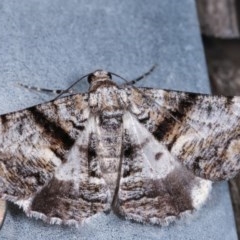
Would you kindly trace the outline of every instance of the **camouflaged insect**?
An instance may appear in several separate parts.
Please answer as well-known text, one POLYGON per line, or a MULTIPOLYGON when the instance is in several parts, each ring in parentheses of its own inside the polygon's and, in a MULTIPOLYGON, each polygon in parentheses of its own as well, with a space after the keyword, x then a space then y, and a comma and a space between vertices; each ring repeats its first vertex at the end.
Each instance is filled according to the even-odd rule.
POLYGON ((20 205, 28 216, 34 216, 50 223, 79 224, 99 213, 113 211, 117 214, 141 222, 165 225, 200 208, 208 198, 212 181, 227 180, 233 177, 240 171, 240 97, 227 97, 203 95, 156 89, 138 88, 129 86, 121 87, 112 81, 111 74, 102 70, 98 70, 88 76, 90 87, 88 93, 75 94, 22 110, 0 116, 0 197, 20 205))

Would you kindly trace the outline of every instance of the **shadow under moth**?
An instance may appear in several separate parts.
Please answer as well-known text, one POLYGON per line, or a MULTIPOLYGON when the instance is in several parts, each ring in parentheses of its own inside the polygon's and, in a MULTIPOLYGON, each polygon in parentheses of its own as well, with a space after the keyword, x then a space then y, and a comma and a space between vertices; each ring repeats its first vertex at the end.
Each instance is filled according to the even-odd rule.
POLYGON ((99 213, 112 211, 119 215, 139 222, 166 225, 198 209, 205 203, 211 190, 212 181, 227 180, 234 177, 240 170, 240 97, 223 97, 147 88, 137 88, 129 85, 119 86, 113 82, 110 72, 98 70, 88 75, 89 91, 63 97, 19 111, 6 114, 0 116, 0 197, 21 206, 27 215, 36 217, 50 223, 79 224, 99 213))

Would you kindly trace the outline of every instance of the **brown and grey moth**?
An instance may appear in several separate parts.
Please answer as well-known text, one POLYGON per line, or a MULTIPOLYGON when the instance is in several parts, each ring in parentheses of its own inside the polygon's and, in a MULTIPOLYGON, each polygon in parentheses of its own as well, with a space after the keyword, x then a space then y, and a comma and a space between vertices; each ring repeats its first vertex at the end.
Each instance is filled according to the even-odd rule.
POLYGON ((212 181, 227 180, 233 177, 240 171, 240 97, 231 97, 213 96, 146 88, 138 88, 127 85, 119 86, 112 81, 111 74, 102 70, 97 70, 88 76, 90 87, 87 93, 74 94, 16 112, 0 115, 0 195, 2 199, 11 201, 22 207, 28 216, 34 216, 50 223, 79 224, 99 213, 112 211, 120 216, 140 222, 165 225, 200 208, 206 201, 210 192, 212 181))

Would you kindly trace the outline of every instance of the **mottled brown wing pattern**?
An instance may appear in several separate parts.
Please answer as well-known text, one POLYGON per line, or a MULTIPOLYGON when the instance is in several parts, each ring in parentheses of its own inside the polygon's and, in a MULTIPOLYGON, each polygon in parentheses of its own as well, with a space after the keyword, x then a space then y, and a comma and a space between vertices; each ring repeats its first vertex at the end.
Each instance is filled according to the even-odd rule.
POLYGON ((232 97, 214 96, 154 89, 132 89, 129 97, 133 106, 131 108, 135 113, 139 120, 153 135, 159 142, 164 144, 172 155, 198 176, 215 181, 229 179, 233 177, 239 172, 240 168, 240 97, 232 97), (134 111, 138 108, 138 112, 134 111))
POLYGON ((112 207, 115 212, 127 218, 142 222, 164 225, 202 206, 208 197, 211 187, 211 180, 230 179, 240 171, 240 121, 240 97, 230 98, 142 88, 119 87, 111 79, 111 74, 102 70, 98 70, 88 75, 90 86, 88 94, 76 94, 32 107, 24 110, 0 116, 0 197, 14 202, 21 206, 29 216, 35 216, 51 223, 77 224, 101 212, 109 211, 112 207))
POLYGON ((89 175, 90 169, 88 162, 92 155, 87 153, 91 145, 90 143, 92 128, 89 123, 88 94, 78 94, 47 103, 39 105, 20 111, 3 115, 0 118, 0 197, 14 202, 21 206, 28 215, 33 215, 41 218, 49 222, 61 222, 70 223, 74 221, 80 222, 92 215, 107 208, 106 205, 108 190, 104 181, 99 174, 94 180, 89 175), (82 173, 81 178, 75 177, 82 173), (64 170, 67 174, 63 176, 64 170), (100 193, 101 197, 96 195, 100 193), (91 193, 95 193, 91 197, 91 193))
POLYGON ((128 219, 132 219, 140 222, 167 225, 171 222, 201 207, 206 200, 211 189, 211 182, 195 176, 177 161, 172 156, 164 145, 159 143, 147 129, 141 125, 135 117, 130 114, 126 114, 123 118, 123 125, 124 129, 121 174, 118 193, 114 205, 114 210, 121 215, 128 219))
POLYGON ((100 167, 100 160, 95 146, 96 142, 96 123, 94 118, 89 117, 84 129, 69 152, 66 155, 67 161, 60 165, 55 171, 54 177, 37 193, 32 202, 29 214, 37 217, 41 217, 44 220, 51 223, 78 224, 83 222, 92 216, 102 212, 110 210, 110 190, 103 177, 100 167))

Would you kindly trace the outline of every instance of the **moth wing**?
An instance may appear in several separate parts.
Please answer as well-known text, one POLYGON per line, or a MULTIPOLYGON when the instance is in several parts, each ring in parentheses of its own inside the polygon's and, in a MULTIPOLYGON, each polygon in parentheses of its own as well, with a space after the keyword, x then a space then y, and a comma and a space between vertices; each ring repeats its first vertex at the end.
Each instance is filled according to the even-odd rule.
POLYGON ((127 218, 146 223, 165 225, 173 221, 181 216, 201 207, 206 200, 211 189, 211 182, 195 176, 177 161, 163 144, 159 143, 147 129, 139 123, 137 119, 132 114, 128 113, 123 117, 124 136, 123 136, 121 177, 120 177, 118 193, 114 203, 114 211, 127 218))
POLYGON ((87 151, 90 137, 92 124, 87 121, 89 114, 87 95, 80 94, 63 98, 47 103, 38 105, 24 110, 0 116, 0 194, 1 198, 9 200, 21 206, 28 215, 33 215, 51 223, 58 222, 70 223, 80 222, 102 209, 106 208, 106 201, 107 190, 105 184, 101 179, 94 185, 94 178, 84 182, 81 178, 86 176, 88 168, 86 169, 88 155, 87 151), (101 199, 96 200, 100 206, 97 209, 95 202, 87 204, 87 200, 82 198, 85 192, 90 194, 95 191, 95 188, 100 188, 96 192, 100 191, 104 192, 101 199), (76 179, 75 176, 80 173, 79 165, 82 163, 85 174, 76 179), (79 142, 85 143, 80 147, 79 142), (75 152, 79 158, 73 156, 75 152))
POLYGON ((133 89, 130 94, 133 112, 135 113, 142 125, 148 129, 158 142, 166 146, 171 154, 196 175, 213 181, 230 179, 236 175, 240 169, 240 97, 231 97, 215 96, 162 90, 158 89, 141 89, 140 87, 139 92, 133 89))
POLYGON ((78 224, 99 213, 110 211, 111 204, 110 201, 110 191, 102 175, 98 155, 95 148, 96 140, 95 136, 96 130, 96 123, 94 118, 90 117, 81 135, 67 154, 67 161, 58 167, 57 168, 54 175, 51 179, 34 197, 28 211, 29 215, 33 215, 51 223, 78 224))

